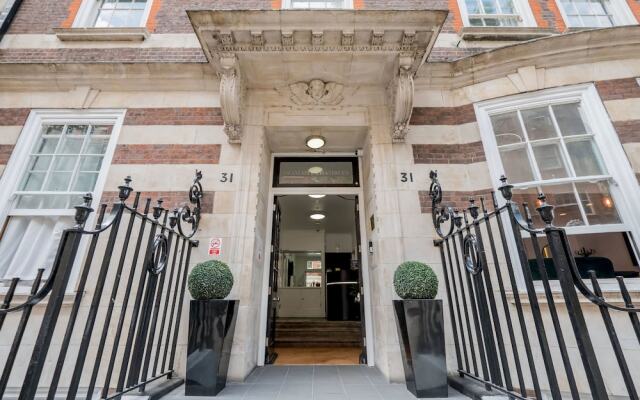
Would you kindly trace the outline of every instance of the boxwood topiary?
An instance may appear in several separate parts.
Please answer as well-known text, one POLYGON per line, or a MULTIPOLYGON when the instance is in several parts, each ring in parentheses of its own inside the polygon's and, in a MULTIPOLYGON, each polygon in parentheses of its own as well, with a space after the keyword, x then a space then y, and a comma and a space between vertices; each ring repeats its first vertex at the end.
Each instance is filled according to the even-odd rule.
POLYGON ((188 278, 188 287, 192 297, 196 300, 200 300, 223 299, 228 296, 233 286, 234 282, 232 273, 228 266, 223 262, 216 260, 209 260, 196 265, 191 272, 188 278))
POLYGON ((432 299, 436 296, 438 288, 438 280, 437 276, 430 266, 420 262, 412 261, 401 263, 396 270, 394 274, 394 285, 397 295, 403 299, 432 299))

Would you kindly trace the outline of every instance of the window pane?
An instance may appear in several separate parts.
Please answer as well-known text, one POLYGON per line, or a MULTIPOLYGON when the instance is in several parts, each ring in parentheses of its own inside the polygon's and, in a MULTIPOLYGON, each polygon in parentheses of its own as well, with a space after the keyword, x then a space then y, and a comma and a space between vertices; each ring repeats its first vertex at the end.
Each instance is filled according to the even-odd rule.
POLYGON ((88 144, 87 145, 83 152, 85 154, 105 154, 109 141, 109 137, 95 137, 91 136, 88 140, 88 144))
POLYGON ((131 7, 134 9, 145 9, 147 1, 148 0, 135 0, 131 7))
POLYGON ((126 18, 125 26, 129 26, 131 27, 136 26, 140 26, 141 24, 142 19, 144 11, 142 10, 132 10, 127 12, 127 20, 126 18))
POLYGON ((45 135, 61 135, 64 127, 64 125, 44 125, 42 130, 42 134, 45 135))
POLYGON ((66 134, 69 135, 86 135, 88 131, 89 127, 88 125, 69 125, 67 128, 66 134))
POLYGON ((122 10, 115 10, 111 19, 110 26, 111 27, 123 27, 127 26, 127 19, 129 12, 130 11, 122 10))
POLYGON ((533 150, 537 165, 541 175, 542 179, 552 179, 563 178, 569 176, 565 163, 561 154, 559 143, 554 143, 552 144, 546 144, 533 146, 533 150))
POLYGON ((81 191, 88 192, 93 191, 98 175, 97 173, 90 173, 82 172, 78 174, 75 184, 72 189, 74 191, 81 191))
POLYGON ((113 11, 111 10, 101 10, 99 12, 94 26, 100 28, 102 28, 109 27, 110 22, 113 11))
POLYGON ((99 171, 101 167, 103 157, 99 156, 93 156, 89 157, 82 157, 80 163, 80 171, 99 171))
POLYGON ((548 106, 525 110, 521 111, 524 124, 527 131, 528 137, 530 141, 551 138, 557 136, 548 108, 548 106))
POLYGON ((46 173, 40 172, 32 172, 26 174, 22 188, 23 191, 30 191, 34 190, 35 191, 40 190, 45 179, 46 173))
POLYGON ((470 18, 469 21, 471 26, 483 26, 483 24, 482 19, 476 18, 470 18))
POLYGON ((500 153, 503 165, 504 171, 510 182, 515 183, 532 181, 534 178, 530 165, 528 154, 525 148, 518 148, 514 149, 501 149, 500 153))
POLYGON ((103 0, 103 3, 101 7, 103 9, 114 9, 116 6, 117 0, 103 0))
POLYGON ((569 153, 576 175, 580 176, 601 175, 606 173, 604 166, 603 166, 599 152, 595 149, 595 145, 592 140, 581 140, 579 141, 571 141, 566 143, 567 149, 569 153))
POLYGON ((482 6, 483 4, 485 14, 496 14, 497 10, 495 2, 492 0, 482 0, 482 6))
POLYGON ((594 183, 588 182, 580 183, 576 183, 576 187, 579 193, 580 198, 588 220, 589 224, 612 224, 621 222, 613 199, 610 193, 608 182, 603 181, 594 183))
POLYGON ((579 103, 575 103, 571 104, 564 104, 552 106, 555 117, 562 135, 565 136, 579 135, 586 134, 587 130, 582 119, 580 112, 579 103))
POLYGON ((83 142, 84 142, 84 138, 80 137, 72 137, 66 136, 63 138, 63 142, 57 152, 59 154, 79 154, 81 150, 83 142))
POLYGON ((68 190, 69 185, 71 177, 71 172, 56 172, 50 174, 48 182, 47 182, 45 190, 50 191, 64 191, 68 190))
POLYGON ((491 116, 491 121, 498 146, 509 144, 526 142, 525 140, 516 111, 508 113, 491 116))
POLYGON ((465 0, 465 4, 467 8, 467 12, 470 14, 480 14, 481 10, 479 4, 476 0, 465 0))
POLYGON ((52 158, 51 156, 33 156, 29 165, 28 170, 31 171, 42 171, 46 172, 48 169, 51 162, 52 158))
POLYGON ((59 141, 59 138, 52 138, 42 137, 39 141, 34 150, 34 153, 41 154, 52 154, 54 153, 59 141))
POLYGON ((586 225, 581 215, 579 207, 577 203, 576 195, 572 184, 564 184, 562 185, 553 185, 543 186, 542 189, 543 193, 547 196, 547 202, 555 207, 554 210, 555 214, 554 225, 561 227, 579 226, 586 225))
POLYGON ((75 156, 57 156, 54 161, 52 171, 73 171, 76 165, 77 157, 75 156))
POLYGON ((113 126, 109 125, 96 125, 92 127, 91 135, 110 135, 112 131, 113 126))

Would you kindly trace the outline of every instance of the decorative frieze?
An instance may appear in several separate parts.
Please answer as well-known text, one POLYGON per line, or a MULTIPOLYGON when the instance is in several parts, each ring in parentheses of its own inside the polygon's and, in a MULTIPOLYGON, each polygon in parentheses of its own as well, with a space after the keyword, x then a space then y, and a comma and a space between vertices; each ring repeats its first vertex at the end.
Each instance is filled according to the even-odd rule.
POLYGON ((343 100, 343 85, 335 82, 325 82, 319 79, 314 79, 308 82, 301 82, 295 83, 289 86, 290 94, 290 100, 297 105, 339 105, 343 100))

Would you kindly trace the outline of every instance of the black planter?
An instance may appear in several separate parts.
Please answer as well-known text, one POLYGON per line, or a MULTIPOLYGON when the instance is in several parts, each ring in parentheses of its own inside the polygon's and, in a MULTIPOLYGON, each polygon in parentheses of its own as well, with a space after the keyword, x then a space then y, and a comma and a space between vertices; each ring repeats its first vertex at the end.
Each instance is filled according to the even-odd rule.
POLYGON ((226 386, 227 376, 239 302, 238 300, 209 300, 203 301, 191 300, 190 304, 187 361, 185 395, 190 396, 215 396, 226 386))
POLYGON ((418 398, 429 398, 448 397, 447 370, 446 366, 445 341, 442 300, 394 300, 394 306, 405 374, 407 389, 418 398))

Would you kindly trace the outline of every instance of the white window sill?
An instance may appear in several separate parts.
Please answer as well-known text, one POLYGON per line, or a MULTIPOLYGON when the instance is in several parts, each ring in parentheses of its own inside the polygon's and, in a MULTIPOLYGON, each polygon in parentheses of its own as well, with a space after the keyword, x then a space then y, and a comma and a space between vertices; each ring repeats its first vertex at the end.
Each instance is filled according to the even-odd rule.
POLYGON ((133 27, 131 28, 55 28, 54 32, 60 41, 71 42, 101 42, 112 41, 135 42, 141 42, 148 38, 149 34, 148 30, 143 27, 133 27))
POLYGON ((475 27, 467 26, 462 28, 461 33, 461 39, 468 41, 478 41, 482 40, 493 41, 521 41, 534 39, 549 36, 553 34, 553 30, 548 28, 528 27, 475 27))

